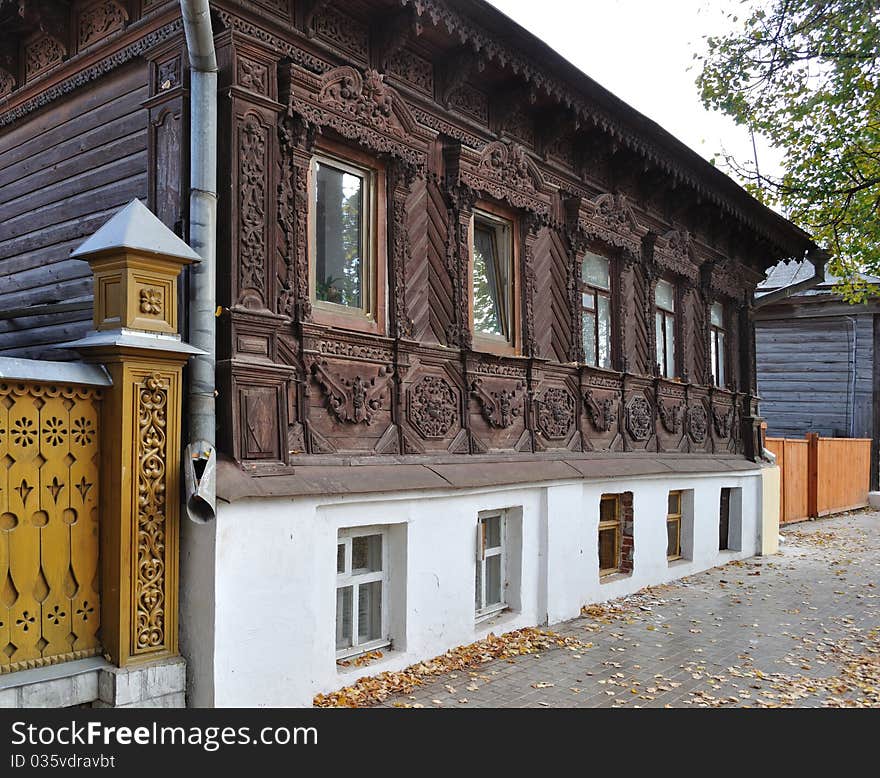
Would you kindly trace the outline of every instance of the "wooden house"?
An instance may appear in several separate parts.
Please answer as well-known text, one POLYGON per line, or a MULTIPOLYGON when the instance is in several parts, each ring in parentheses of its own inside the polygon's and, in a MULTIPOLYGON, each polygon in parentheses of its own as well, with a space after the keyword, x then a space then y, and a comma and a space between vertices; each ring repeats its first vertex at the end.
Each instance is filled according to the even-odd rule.
MULTIPOLYGON (((194 705, 307 704, 315 692, 343 685, 353 672, 337 662, 367 651, 384 652, 375 670, 398 668, 488 633, 572 617, 584 605, 760 552, 764 531, 752 297, 767 268, 815 249, 808 234, 753 199, 729 178, 482 0, 211 0, 219 73, 219 212, 217 236, 218 507, 216 520, 204 526, 184 523, 181 541, 181 641, 194 705)), ((87 334, 94 292, 88 268, 69 253, 125 204, 138 197, 179 236, 189 236, 190 77, 180 6, 163 0, 0 0, 0 354, 34 358, 74 356, 53 347, 87 334)))

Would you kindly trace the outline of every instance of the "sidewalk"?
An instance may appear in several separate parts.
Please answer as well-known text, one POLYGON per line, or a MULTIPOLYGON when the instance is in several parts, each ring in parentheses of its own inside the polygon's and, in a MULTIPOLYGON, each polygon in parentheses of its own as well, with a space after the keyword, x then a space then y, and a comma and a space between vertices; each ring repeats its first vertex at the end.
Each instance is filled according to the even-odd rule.
POLYGON ((577 645, 486 663, 473 670, 449 673, 407 695, 388 698, 382 706, 405 707, 873 707, 880 706, 880 512, 861 512, 784 528, 781 555, 738 562, 599 606, 588 607, 583 617, 551 627, 552 631, 576 641, 577 645))

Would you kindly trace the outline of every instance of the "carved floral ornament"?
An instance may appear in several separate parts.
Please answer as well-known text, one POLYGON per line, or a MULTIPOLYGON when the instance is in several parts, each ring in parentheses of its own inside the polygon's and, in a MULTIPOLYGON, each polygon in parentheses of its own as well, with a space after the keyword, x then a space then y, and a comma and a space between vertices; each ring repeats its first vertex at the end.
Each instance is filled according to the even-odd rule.
POLYGON ((455 424, 458 416, 458 396, 456 391, 445 378, 438 376, 425 376, 410 388, 408 396, 408 409, 410 423, 426 438, 443 438, 455 424))
POLYGON ((644 396, 638 395, 630 400, 626 405, 625 422, 627 431, 633 440, 638 441, 644 441, 648 439, 652 433, 653 425, 652 413, 650 404, 644 396))
POLYGON ((138 431, 137 448, 137 548, 135 590, 134 594, 136 609, 132 653, 139 653, 163 648, 165 644, 166 536, 166 447, 168 388, 166 379, 157 374, 146 377, 137 390, 138 431))
POLYGON ((100 0, 88 6, 80 13, 78 29, 78 44, 81 49, 101 39, 111 32, 121 29, 125 25, 129 18, 127 10, 114 0, 100 0))
POLYGON ((661 422, 666 431, 671 434, 678 434, 682 431, 685 413, 685 406, 684 402, 672 403, 668 404, 661 399, 658 403, 658 409, 661 422))
POLYGON ((163 296, 161 290, 154 288, 145 288, 140 290, 139 298, 140 306, 139 304, 140 312, 147 315, 157 315, 161 314, 163 302, 163 296))
POLYGON ((4 97, 12 92, 15 87, 15 78, 7 70, 0 68, 0 98, 4 97))
POLYGON ((698 444, 702 444, 705 440, 708 432, 708 416, 705 408, 701 405, 695 405, 690 408, 688 412, 688 432, 693 441, 698 444))
POLYGON ((552 387, 545 391, 541 400, 538 405, 538 425, 544 436, 550 439, 563 439, 570 433, 575 419, 575 399, 565 388, 552 387))

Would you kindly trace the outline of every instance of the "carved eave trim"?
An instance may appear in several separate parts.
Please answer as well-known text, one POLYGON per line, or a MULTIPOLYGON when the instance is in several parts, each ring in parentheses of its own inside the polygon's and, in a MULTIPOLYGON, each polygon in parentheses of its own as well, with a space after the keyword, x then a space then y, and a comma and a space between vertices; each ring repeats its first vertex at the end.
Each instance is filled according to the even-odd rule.
POLYGON ((181 33, 183 28, 178 8, 166 8, 162 13, 146 17, 127 27, 110 34, 100 43, 64 61, 59 65, 35 78, 5 98, 0 98, 0 128, 7 125, 98 78, 103 75, 144 54, 175 35, 181 33))
POLYGON ((584 127, 595 126, 612 139, 636 152, 675 180, 683 183, 751 228, 760 232, 786 251, 797 240, 790 235, 781 236, 780 229, 771 222, 776 216, 770 212, 750 214, 731 194, 719 191, 719 187, 737 188, 733 182, 719 177, 718 183, 705 183, 705 177, 713 174, 711 169, 702 174, 696 166, 708 164, 697 160, 677 160, 675 154, 687 154, 687 149, 671 150, 631 129, 610 110, 603 108, 598 99, 585 97, 583 92, 571 86, 568 80, 554 76, 545 62, 530 59, 506 42, 508 37, 478 24, 442 0, 399 0, 400 5, 415 7, 423 19, 444 30, 460 45, 469 47, 487 61, 493 61, 522 78, 535 92, 545 94, 574 113, 584 127))
POLYGON ((374 70, 361 71, 349 66, 337 67, 319 77, 292 63, 288 69, 289 88, 288 111, 302 117, 306 122, 319 127, 328 128, 376 153, 385 153, 403 160, 423 171, 426 167, 426 149, 435 134, 417 124, 401 95, 386 82, 383 75, 374 70))
POLYGON ((587 240, 595 240, 619 249, 633 261, 639 261, 641 257, 643 238, 648 234, 648 229, 639 223, 626 195, 619 193, 604 193, 584 202, 582 208, 584 213, 579 222, 579 230, 587 240))

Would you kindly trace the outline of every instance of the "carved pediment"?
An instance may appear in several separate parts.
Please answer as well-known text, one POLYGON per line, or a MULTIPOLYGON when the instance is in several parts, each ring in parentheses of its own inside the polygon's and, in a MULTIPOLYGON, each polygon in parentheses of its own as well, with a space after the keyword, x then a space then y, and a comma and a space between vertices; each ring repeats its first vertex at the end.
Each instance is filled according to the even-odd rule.
POLYGON ((698 268, 696 262, 692 236, 689 231, 682 229, 675 229, 666 233, 656 241, 654 254, 655 260, 660 267, 687 278, 696 279, 698 274, 698 268))
POLYGON ((403 138, 413 131, 415 123, 405 103, 394 88, 385 83, 383 74, 371 69, 366 71, 363 76, 354 67, 344 66, 331 71, 322 77, 318 101, 327 108, 370 126, 375 130, 403 138))
POLYGON ((537 166, 521 145, 513 142, 507 142, 495 141, 487 145, 481 153, 478 168, 480 175, 502 182, 507 186, 516 189, 526 189, 535 192, 540 191, 543 187, 543 178, 537 166))
POLYGON ((580 228, 587 237, 597 239, 612 246, 623 249, 635 260, 641 256, 641 241, 647 230, 640 225, 626 195, 621 193, 603 193, 586 203, 590 215, 580 221, 580 228))

